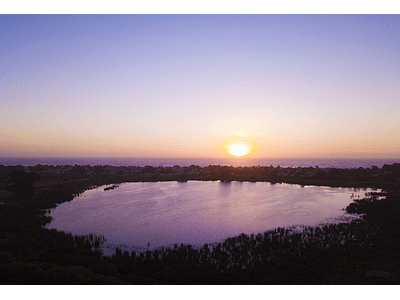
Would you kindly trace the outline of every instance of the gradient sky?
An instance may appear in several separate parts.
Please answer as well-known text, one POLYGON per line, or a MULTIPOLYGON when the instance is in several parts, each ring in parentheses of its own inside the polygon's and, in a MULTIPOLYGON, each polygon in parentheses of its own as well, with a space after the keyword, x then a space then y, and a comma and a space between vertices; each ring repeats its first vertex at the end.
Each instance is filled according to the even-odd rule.
POLYGON ((220 145, 229 139, 247 139, 258 145, 253 157, 337 157, 400 158, 400 15, 0 15, 0 156, 51 157, 225 157, 220 145))

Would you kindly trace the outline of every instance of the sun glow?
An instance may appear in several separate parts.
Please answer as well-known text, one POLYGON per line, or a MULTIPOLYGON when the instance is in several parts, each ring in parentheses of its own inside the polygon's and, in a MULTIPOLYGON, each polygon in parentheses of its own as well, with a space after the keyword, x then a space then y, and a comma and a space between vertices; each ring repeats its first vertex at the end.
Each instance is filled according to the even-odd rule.
POLYGON ((256 151, 257 146, 256 143, 245 134, 240 133, 235 133, 229 137, 223 142, 220 144, 220 148, 223 152, 227 154, 238 158, 252 154, 256 151))
POLYGON ((238 157, 244 156, 244 155, 248 154, 250 150, 249 150, 248 146, 242 143, 232 143, 228 148, 228 152, 232 155, 238 157))

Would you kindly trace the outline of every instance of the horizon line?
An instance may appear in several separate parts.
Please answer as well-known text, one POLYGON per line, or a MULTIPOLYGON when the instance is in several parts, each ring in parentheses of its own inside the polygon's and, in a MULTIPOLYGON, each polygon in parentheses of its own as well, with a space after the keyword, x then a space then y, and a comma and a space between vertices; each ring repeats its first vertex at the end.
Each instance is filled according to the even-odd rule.
POLYGON ((3 156, 5 157, 0 157, 0 159, 232 159, 237 160, 254 159, 258 160, 265 159, 361 159, 383 159, 387 160, 393 159, 400 160, 400 157, 340 157, 342 156, 336 157, 335 156, 329 157, 253 157, 249 156, 243 157, 186 157, 183 156, 179 157, 155 156, 94 156, 3 156))

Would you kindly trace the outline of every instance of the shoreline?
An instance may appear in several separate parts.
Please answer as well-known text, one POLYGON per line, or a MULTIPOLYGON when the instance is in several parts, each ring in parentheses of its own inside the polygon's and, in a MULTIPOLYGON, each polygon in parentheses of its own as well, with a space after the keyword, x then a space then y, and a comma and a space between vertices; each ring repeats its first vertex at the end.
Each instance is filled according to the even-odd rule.
POLYGON ((371 188, 400 188, 400 164, 395 163, 391 165, 383 165, 381 169, 377 167, 365 168, 347 169, 308 167, 285 168, 268 166, 238 167, 214 165, 203 167, 192 165, 188 167, 181 167, 177 165, 173 167, 154 167, 148 166, 142 167, 128 166, 100 166, 78 165, 72 166, 68 165, 56 166, 50 165, 22 166, 0 166, 0 191, 10 189, 7 179, 8 173, 14 170, 21 172, 36 173, 40 179, 33 184, 37 190, 44 190, 53 186, 72 185, 81 186, 86 189, 90 185, 100 185, 127 182, 143 182, 174 181, 183 182, 195 180, 200 181, 214 181, 229 182, 233 181, 264 182, 270 182, 271 184, 284 183, 290 184, 338 187, 371 188))

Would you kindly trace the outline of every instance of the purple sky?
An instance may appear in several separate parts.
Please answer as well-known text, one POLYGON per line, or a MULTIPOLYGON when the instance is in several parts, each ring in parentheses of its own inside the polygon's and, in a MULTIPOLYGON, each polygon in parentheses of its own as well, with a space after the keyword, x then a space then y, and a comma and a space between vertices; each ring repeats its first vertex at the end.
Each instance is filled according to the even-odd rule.
POLYGON ((257 145, 254 157, 400 157, 400 15, 0 15, 0 156, 74 156, 147 157, 152 156, 175 157, 222 157, 227 155, 220 148, 226 140, 245 139, 257 145))

